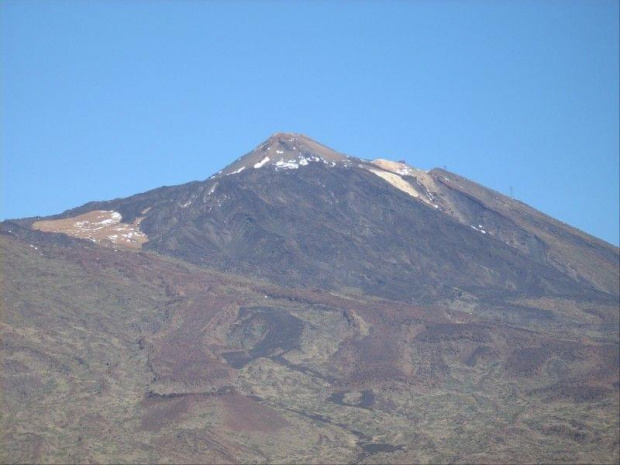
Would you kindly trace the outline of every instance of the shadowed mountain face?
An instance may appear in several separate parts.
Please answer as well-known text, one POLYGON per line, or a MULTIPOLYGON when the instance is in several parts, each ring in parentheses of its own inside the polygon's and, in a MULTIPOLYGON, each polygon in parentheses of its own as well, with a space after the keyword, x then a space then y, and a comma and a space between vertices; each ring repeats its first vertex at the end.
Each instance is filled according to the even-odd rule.
POLYGON ((613 461, 618 459, 618 346, 619 250, 505 196, 444 170, 422 171, 401 162, 362 160, 334 151, 302 135, 279 133, 207 180, 152 191, 107 202, 93 202, 53 217, 10 221, 1 224, 4 318, 2 329, 4 364, 3 444, 7 444, 5 461, 69 461, 278 462, 512 462, 613 461))

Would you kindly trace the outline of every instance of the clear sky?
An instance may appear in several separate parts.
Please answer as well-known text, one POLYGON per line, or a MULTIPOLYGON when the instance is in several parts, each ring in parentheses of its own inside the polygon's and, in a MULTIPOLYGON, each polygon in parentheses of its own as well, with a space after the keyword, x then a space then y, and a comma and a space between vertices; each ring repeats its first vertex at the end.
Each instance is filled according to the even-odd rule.
POLYGON ((5 0, 1 2, 2 200, 0 218, 54 214, 89 201, 121 197, 154 188, 206 178, 278 131, 300 132, 337 150, 364 158, 404 159, 419 168, 443 167, 507 194, 513 185, 515 197, 561 220, 617 245, 619 240, 619 2, 599 0, 573 1, 271 1, 5 0))

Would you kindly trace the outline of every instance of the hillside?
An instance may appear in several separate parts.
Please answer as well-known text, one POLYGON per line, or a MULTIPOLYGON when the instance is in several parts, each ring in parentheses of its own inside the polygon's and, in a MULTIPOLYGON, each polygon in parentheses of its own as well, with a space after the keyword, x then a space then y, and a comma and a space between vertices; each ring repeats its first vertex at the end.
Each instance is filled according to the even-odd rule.
POLYGON ((400 162, 363 160, 337 152, 301 135, 278 133, 209 179, 104 202, 93 202, 52 217, 0 222, 2 269, 2 462, 313 463, 555 463, 578 462, 613 463, 619 459, 618 249, 502 195, 445 170, 422 171, 400 162))

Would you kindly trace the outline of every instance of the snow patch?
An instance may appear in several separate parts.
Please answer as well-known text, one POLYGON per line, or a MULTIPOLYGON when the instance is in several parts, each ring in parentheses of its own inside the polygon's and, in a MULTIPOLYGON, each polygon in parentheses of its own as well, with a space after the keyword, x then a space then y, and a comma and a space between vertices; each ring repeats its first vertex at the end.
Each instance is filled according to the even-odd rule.
POLYGON ((254 168, 257 169, 261 168, 263 166, 268 162, 269 162, 270 158, 268 157, 264 157, 261 161, 255 164, 254 163, 254 168))
POLYGON ((295 160, 291 160, 285 161, 281 159, 281 160, 275 163, 276 168, 287 169, 298 169, 299 165, 295 160))
POLYGON ((227 174, 227 176, 230 175, 238 174, 242 172, 242 171, 247 167, 243 166, 242 167, 238 169, 233 172, 227 174))
POLYGON ((487 231, 484 230, 482 225, 478 225, 478 227, 474 226, 475 225, 470 225, 471 228, 477 231, 478 231, 483 234, 487 234, 487 231))

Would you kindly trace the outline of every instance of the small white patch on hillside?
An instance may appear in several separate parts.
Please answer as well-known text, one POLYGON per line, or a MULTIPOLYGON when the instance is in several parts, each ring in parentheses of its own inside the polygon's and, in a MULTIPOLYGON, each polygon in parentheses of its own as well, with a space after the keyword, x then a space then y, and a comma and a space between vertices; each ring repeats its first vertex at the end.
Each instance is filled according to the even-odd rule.
POLYGON ((269 162, 270 158, 268 157, 264 157, 261 161, 255 164, 254 163, 254 168, 257 169, 261 168, 263 166, 268 162, 269 162))
POLYGON ((227 176, 241 173, 241 172, 247 167, 243 166, 242 167, 238 169, 233 172, 227 174, 227 176))

